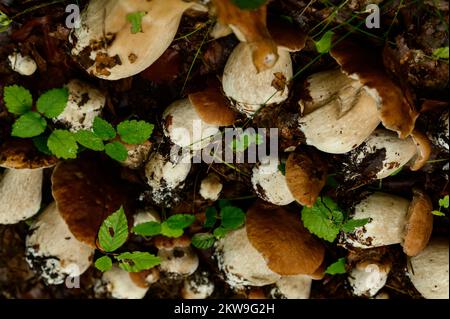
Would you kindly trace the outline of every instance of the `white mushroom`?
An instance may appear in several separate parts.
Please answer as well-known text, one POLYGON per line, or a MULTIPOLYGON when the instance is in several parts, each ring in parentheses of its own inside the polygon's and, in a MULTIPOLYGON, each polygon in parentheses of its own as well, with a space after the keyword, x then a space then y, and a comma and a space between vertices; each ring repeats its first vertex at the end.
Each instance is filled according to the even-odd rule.
POLYGON ((391 268, 391 264, 382 264, 378 262, 364 261, 359 263, 353 268, 349 274, 348 280, 352 288, 353 292, 356 296, 360 296, 371 297, 375 296, 381 288, 385 285, 391 268))
POLYGON ((89 85, 78 80, 71 80, 66 86, 69 93, 68 101, 64 110, 53 122, 59 122, 68 126, 71 131, 74 132, 81 130, 92 130, 94 119, 100 115, 105 104, 106 98, 101 92, 89 85))
POLYGON ((37 65, 36 63, 31 57, 27 56, 22 56, 22 54, 18 52, 15 52, 8 56, 8 59, 12 70, 22 75, 26 76, 30 76, 34 74, 37 69, 37 65))
POLYGON ((200 271, 202 272, 197 272, 192 275, 184 280, 183 285, 181 291, 181 297, 184 299, 206 299, 212 295, 214 291, 215 286, 213 282, 208 278, 209 273, 205 271, 200 271))
POLYGON ((220 180, 220 179, 216 174, 212 173, 203 179, 200 185, 200 189, 199 192, 202 197, 207 200, 216 201, 219 197, 221 190, 222 192, 223 185, 220 180))
POLYGON ((424 298, 431 299, 449 299, 449 247, 448 238, 444 239, 434 239, 429 244, 419 255, 410 258, 408 264, 408 273, 413 284, 417 290, 421 293, 424 298))
POLYGON ((140 210, 135 214, 133 216, 133 226, 137 226, 137 225, 149 222, 160 222, 161 220, 159 215, 156 210, 155 211, 152 207, 147 209, 140 210))
POLYGON ((275 283, 275 287, 270 291, 270 294, 273 299, 309 299, 310 295, 311 288, 312 282, 312 277, 305 275, 298 275, 294 276, 285 276, 280 279, 275 283))
POLYGON ((77 277, 84 273, 92 263, 94 249, 76 239, 61 216, 57 208, 55 203, 51 203, 46 209, 30 227, 30 233, 27 237, 26 242, 26 260, 33 269, 40 274, 47 284, 54 285, 63 283, 66 277, 77 277))
POLYGON ((130 276, 130 273, 122 269, 115 265, 111 269, 103 273, 102 278, 102 282, 106 289, 109 294, 114 298, 119 299, 142 299, 148 291, 148 287, 146 288, 141 287, 134 282, 130 276))
POLYGON ((125 144, 124 145, 128 152, 128 156, 126 161, 122 162, 122 165, 131 169, 137 169, 139 168, 146 162, 151 151, 152 145, 149 141, 147 141, 142 144, 135 145, 125 144))
POLYGON ((192 248, 188 246, 189 247, 173 247, 169 249, 161 248, 158 251, 158 256, 161 260, 160 268, 162 272, 166 272, 169 276, 178 277, 185 277, 190 275, 194 273, 197 269, 199 264, 199 260, 197 255, 192 248))

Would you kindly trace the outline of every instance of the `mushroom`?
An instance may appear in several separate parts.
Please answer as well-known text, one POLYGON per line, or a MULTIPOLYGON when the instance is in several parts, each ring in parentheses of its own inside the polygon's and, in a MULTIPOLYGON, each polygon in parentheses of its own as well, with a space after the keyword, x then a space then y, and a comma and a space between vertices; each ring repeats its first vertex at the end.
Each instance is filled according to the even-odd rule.
POLYGON ((431 151, 431 143, 426 135, 416 130, 411 131, 411 136, 417 148, 417 154, 415 158, 410 167, 411 171, 416 171, 422 168, 426 164, 430 157, 431 151))
POLYGON ((273 299, 309 299, 310 295, 311 288, 312 282, 312 278, 307 275, 297 275, 293 276, 285 276, 281 278, 275 283, 275 287, 271 289, 270 294, 273 299))
POLYGON ((100 115, 105 104, 106 98, 101 92, 89 85, 78 80, 72 80, 66 85, 69 95, 67 104, 64 110, 57 118, 53 120, 56 123, 61 123, 68 126, 69 129, 73 132, 81 130, 92 130, 94 119, 100 115))
POLYGON ((30 57, 28 56, 24 56, 19 52, 15 52, 8 56, 8 59, 12 70, 22 75, 26 76, 30 76, 34 74, 37 69, 37 65, 35 61, 30 57))
POLYGON ((216 201, 218 199, 223 187, 223 185, 220 180, 220 178, 216 175, 217 174, 211 173, 201 181, 199 193, 204 199, 212 201, 216 201))
POLYGON ((137 226, 137 225, 149 222, 161 222, 160 216, 159 215, 155 209, 151 208, 148 208, 144 209, 138 210, 138 212, 133 215, 133 226, 137 226))
POLYGON ((192 1, 174 0, 154 0, 150 1, 132 0, 91 0, 82 14, 80 28, 75 29, 70 38, 73 47, 71 53, 78 62, 90 73, 100 78, 111 80, 115 80, 132 76, 141 72, 154 63, 169 47, 175 36, 183 13, 188 9, 196 9, 205 11, 204 7, 192 1), (132 32, 131 24, 128 18, 129 14, 141 14, 141 32, 132 32))
POLYGON ((303 226, 299 218, 282 207, 257 202, 247 212, 246 225, 242 228, 230 232, 216 243, 215 254, 220 270, 224 272, 226 281, 233 289, 241 289, 245 286, 263 286, 275 283, 285 276, 308 275, 313 275, 323 262, 325 250, 321 243, 310 234, 303 226))
POLYGON ((30 232, 26 239, 26 260, 32 269, 39 273, 48 285, 55 285, 62 284, 67 277, 77 277, 84 273, 92 264, 93 256, 95 249, 77 240, 62 217, 55 203, 51 203, 45 210, 30 226, 30 232))
POLYGON ((440 238, 431 240, 428 246, 418 255, 409 259, 408 266, 408 273, 413 284, 423 297, 427 299, 449 299, 449 247, 448 238, 440 238))
POLYGON ((411 255, 419 253, 427 244, 431 234, 433 218, 431 213, 432 207, 431 202, 428 196, 419 190, 414 190, 412 201, 394 195, 378 192, 369 195, 354 205, 353 212, 351 215, 353 219, 369 219, 368 224, 356 228, 353 232, 341 235, 343 240, 347 245, 359 248, 369 248, 378 247, 396 244, 403 244, 405 254, 411 255))
POLYGON ((191 241, 188 237, 184 236, 173 240, 160 237, 155 241, 155 245, 158 249, 158 257, 161 259, 160 270, 166 273, 169 277, 180 278, 186 277, 192 275, 197 269, 199 264, 199 260, 197 255, 191 247, 190 245, 191 241))
POLYGON ((0 167, 6 168, 2 175, 0 172, 0 224, 16 224, 31 217, 37 213, 41 206, 43 174, 43 169, 55 165, 58 160, 54 157, 44 155, 36 150, 30 140, 18 139, 13 139, 4 143, 0 148, 0 167))
POLYGON ((133 145, 124 143, 124 145, 128 152, 128 156, 126 161, 122 162, 123 166, 136 170, 143 166, 146 162, 148 158, 152 148, 152 143, 149 141, 147 141, 142 144, 133 145))
POLYGON ((122 269, 115 265, 111 269, 103 273, 102 278, 102 283, 112 298, 121 299, 142 299, 146 294, 148 290, 148 286, 143 287, 132 278, 130 273, 122 269))
POLYGON ((378 261, 366 260, 356 264, 356 266, 350 271, 348 279, 354 295, 359 296, 372 297, 376 295, 380 289, 384 287, 386 283, 392 265, 388 262, 384 263, 378 261))
POLYGON ((223 96, 218 87, 211 85, 205 90, 195 93, 189 95, 188 99, 179 100, 171 104, 163 113, 164 125, 164 133, 175 144, 181 147, 189 147, 193 150, 198 150, 207 146, 210 142, 210 138, 217 134, 221 126, 228 126, 234 124, 235 120, 235 113, 229 106, 227 99, 223 96))
POLYGON ((184 299, 206 299, 212 295, 214 291, 215 286, 208 276, 209 276, 209 273, 205 271, 201 271, 193 273, 193 275, 185 279, 184 279, 182 288, 181 289, 181 297, 184 299))

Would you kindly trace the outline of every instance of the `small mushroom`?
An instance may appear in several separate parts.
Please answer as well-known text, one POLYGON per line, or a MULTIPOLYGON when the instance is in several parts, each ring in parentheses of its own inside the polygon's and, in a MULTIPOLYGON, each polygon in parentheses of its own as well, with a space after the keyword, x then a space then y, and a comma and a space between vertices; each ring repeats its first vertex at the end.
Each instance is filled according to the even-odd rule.
POLYGON ((166 273, 168 276, 176 278, 191 276, 197 269, 199 264, 199 260, 197 255, 190 245, 190 241, 185 235, 183 237, 173 240, 162 238, 161 237, 155 242, 155 246, 159 249, 157 254, 161 261, 160 267, 161 271, 166 273))
POLYGON ((1 145, 0 150, 0 167, 7 168, 0 176, 0 224, 16 224, 31 217, 37 213, 41 207, 43 174, 43 169, 55 165, 57 161, 56 157, 47 156, 37 151, 29 140, 18 140, 14 139, 8 141, 1 145))
POLYGON ((310 295, 311 288, 312 282, 312 278, 307 275, 297 275, 293 276, 285 276, 281 278, 275 283, 275 287, 270 291, 270 294, 273 299, 309 299, 310 295))
POLYGON ((147 141, 142 144, 134 145, 123 143, 128 152, 128 156, 126 161, 122 162, 122 165, 131 169, 135 170, 141 168, 147 161, 152 148, 152 143, 149 141, 147 141))
POLYGON ((56 203, 51 203, 45 210, 33 223, 30 228, 30 232, 26 239, 26 259, 31 268, 41 275, 47 284, 52 285, 62 284, 67 277, 77 277, 84 273, 92 263, 94 251, 94 249, 83 243, 77 240, 70 230, 57 208, 56 203))
POLYGON ((154 0, 150 1, 132 0, 90 0, 81 17, 81 27, 74 30, 70 38, 73 47, 71 53, 80 64, 90 73, 100 78, 111 80, 115 80, 132 76, 144 70, 154 63, 166 50, 174 39, 183 14, 188 9, 198 9, 204 11, 204 7, 192 1, 174 0, 154 0), (128 14, 142 14, 142 20, 141 24, 142 32, 132 33, 131 24, 127 18, 128 14))
POLYGON ((103 273, 102 278, 102 285, 105 286, 107 291, 112 298, 119 299, 142 299, 146 294, 148 290, 148 287, 143 287, 134 280, 132 278, 130 273, 122 269, 115 265, 111 269, 103 273))
POLYGON ((209 276, 209 273, 205 271, 199 271, 201 272, 196 272, 191 276, 185 279, 184 279, 182 288, 181 289, 181 297, 184 299, 206 299, 212 295, 214 291, 215 286, 208 276, 209 276))
POLYGON ((37 65, 35 61, 29 56, 24 56, 20 53, 19 52, 15 52, 8 56, 8 59, 12 70, 22 75, 26 76, 30 76, 34 74, 37 69, 37 65))
POLYGON ((92 130, 94 119, 100 115, 105 104, 106 99, 104 95, 98 90, 89 85, 78 80, 72 80, 66 85, 69 95, 67 104, 64 110, 54 121, 56 123, 60 123, 68 126, 68 128, 73 132, 81 130, 92 130))
POLYGON ((364 261, 357 263, 355 267, 350 271, 349 275, 348 280, 352 288, 354 295, 359 296, 372 297, 376 295, 380 289, 384 287, 386 283, 392 265, 388 262, 383 263, 379 261, 365 260, 364 261))
POLYGON ((212 201, 216 201, 218 199, 223 187, 223 185, 220 180, 220 178, 216 175, 217 174, 211 173, 201 181, 199 193, 204 199, 212 201))
POLYGON ((418 255, 410 258, 408 264, 408 273, 413 284, 425 299, 449 299, 449 247, 448 238, 443 238, 441 239, 435 239, 431 240, 428 246, 418 255))

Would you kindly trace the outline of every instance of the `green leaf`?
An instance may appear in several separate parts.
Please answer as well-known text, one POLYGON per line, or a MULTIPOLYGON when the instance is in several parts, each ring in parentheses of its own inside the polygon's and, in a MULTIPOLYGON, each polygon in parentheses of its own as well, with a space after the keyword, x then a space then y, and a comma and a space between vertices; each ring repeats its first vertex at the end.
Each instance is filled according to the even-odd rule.
POLYGON ((281 163, 278 165, 278 169, 282 174, 284 177, 286 173, 286 165, 285 163, 281 163))
POLYGON ((327 31, 321 38, 319 41, 315 41, 316 50, 320 53, 327 53, 329 52, 331 48, 332 40, 334 33, 333 31, 327 31))
POLYGON ((4 87, 3 99, 7 108, 8 112, 17 115, 21 115, 31 111, 33 102, 31 93, 26 89, 20 86, 16 85, 8 86, 4 87))
POLYGON ((236 137, 232 142, 232 149, 236 152, 243 152, 247 150, 250 145, 254 144, 259 145, 263 143, 263 137, 259 134, 250 134, 246 132, 244 132, 244 133, 236 137))
POLYGON ((64 130, 56 130, 51 133, 48 139, 47 145, 49 149, 53 154, 59 158, 68 159, 74 159, 77 157, 78 147, 76 140, 74 136, 71 132, 64 130))
POLYGON ((443 217, 441 216, 445 216, 445 213, 442 212, 438 210, 433 210, 432 213, 433 215, 443 217))
POLYGON ((162 226, 161 228, 161 223, 151 221, 153 222, 148 222, 140 224, 132 228, 133 233, 143 236, 155 236, 160 234, 161 232, 162 226))
POLYGON ((133 120, 131 121, 125 121, 121 123, 117 126, 117 130, 123 142, 130 144, 141 144, 148 140, 152 134, 154 127, 155 126, 144 121, 139 121, 133 120))
POLYGON ((0 12, 0 32, 2 32, 7 31, 9 27, 12 22, 12 21, 6 14, 1 11, 0 12))
POLYGON ((44 135, 41 135, 34 138, 33 139, 33 143, 36 148, 42 153, 48 155, 53 155, 51 151, 49 149, 47 145, 48 141, 48 136, 44 135))
POLYGON ((217 220, 217 210, 213 207, 208 207, 205 212, 206 218, 204 225, 205 228, 210 228, 214 226, 217 220))
POLYGON ((124 145, 117 141, 115 141, 105 145, 105 151, 108 156, 117 161, 122 162, 128 159, 128 152, 124 145))
POLYGON ((328 197, 317 198, 316 203, 310 208, 305 206, 302 210, 301 217, 305 227, 312 233, 321 238, 330 242, 334 241, 339 233, 344 219, 344 214, 333 200, 328 197))
POLYGON ((440 207, 449 208, 449 195, 444 196, 443 198, 439 199, 439 205, 440 207))
POLYGON ((341 274, 345 274, 346 272, 345 265, 346 267, 346 260, 345 258, 341 258, 329 266, 327 268, 325 271, 326 274, 332 275, 341 274))
POLYGON ((160 258, 154 255, 147 252, 142 252, 137 251, 133 252, 126 252, 119 255, 115 257, 119 262, 119 267, 126 271, 131 272, 138 272, 150 269, 160 264, 161 262, 160 258))
POLYGON ((161 234, 164 236, 172 238, 177 238, 182 236, 184 232, 183 229, 178 228, 176 229, 170 228, 166 222, 163 222, 161 225, 161 234))
POLYGON ((99 270, 103 272, 110 270, 112 267, 112 261, 110 257, 108 256, 102 256, 95 261, 95 267, 99 270))
POLYGON ((367 224, 370 220, 370 218, 365 218, 367 219, 351 219, 344 223, 342 227, 342 231, 346 232, 344 233, 349 233, 353 232, 356 228, 361 227, 367 224))
POLYGON ((433 52, 433 57, 440 59, 449 59, 449 47, 447 46, 448 47, 443 47, 435 49, 433 52))
POLYGON ((116 135, 116 132, 114 128, 111 124, 99 117, 95 117, 93 124, 93 130, 96 135, 103 140, 109 140, 113 139, 116 135))
POLYGON ((106 218, 103 222, 100 228, 98 235, 99 243, 101 248, 106 252, 113 252, 122 246, 126 241, 128 237, 128 223, 123 207, 121 208, 106 218))
POLYGON ((236 229, 240 227, 244 224, 245 220, 245 214, 240 208, 231 206, 228 206, 221 209, 221 226, 226 229, 236 229))
POLYGON ((215 239, 214 235, 207 233, 196 233, 192 238, 192 245, 197 248, 202 249, 206 249, 210 248, 214 245, 215 239))
POLYGON ((166 223, 169 228, 176 229, 183 229, 188 227, 193 224, 195 220, 195 216, 190 214, 175 214, 177 215, 170 216, 166 221, 166 223))
POLYGON ((232 205, 231 201, 230 201, 226 199, 222 199, 218 201, 218 205, 220 209, 223 209, 225 207, 230 206, 232 205))
POLYGON ((248 10, 254 10, 259 8, 265 4, 266 4, 267 0, 232 0, 232 1, 235 5, 241 9, 248 10))
POLYGON ((403 170, 403 166, 401 166, 394 171, 394 172, 389 175, 390 176, 395 176, 397 175, 403 170))
POLYGON ((67 104, 68 100, 69 93, 67 88, 59 88, 53 89, 48 91, 41 95, 37 101, 36 105, 38 111, 48 118, 55 118, 59 116, 64 110, 67 104))
POLYGON ((44 132, 46 128, 47 124, 46 120, 39 114, 35 112, 28 112, 18 118, 15 122, 12 127, 12 131, 11 135, 16 137, 25 138, 30 138, 38 136, 44 132))
POLYGON ((104 144, 101 138, 100 139, 97 135, 90 131, 86 130, 79 130, 81 131, 77 131, 74 135, 78 143, 87 148, 96 151, 103 151, 105 148, 104 144))
POLYGON ((134 12, 129 14, 126 16, 127 20, 131 23, 131 33, 134 34, 141 32, 142 32, 142 18, 148 13, 141 11, 137 11, 139 12, 134 12))
POLYGON ((217 228, 213 231, 213 235, 218 239, 222 238, 228 233, 228 229, 225 228, 221 226, 217 228))

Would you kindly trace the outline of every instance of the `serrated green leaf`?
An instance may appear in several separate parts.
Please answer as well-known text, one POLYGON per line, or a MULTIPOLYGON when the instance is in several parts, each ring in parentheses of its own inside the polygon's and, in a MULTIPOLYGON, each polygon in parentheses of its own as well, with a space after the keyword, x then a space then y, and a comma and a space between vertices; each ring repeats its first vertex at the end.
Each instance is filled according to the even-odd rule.
POLYGON ((93 130, 95 134, 96 135, 103 140, 109 140, 113 139, 116 135, 116 132, 113 126, 105 120, 99 117, 94 118, 93 126, 93 130))
POLYGON ((138 272, 150 269, 160 264, 161 262, 160 258, 154 255, 147 252, 142 252, 137 251, 133 252, 126 252, 119 255, 115 257, 119 262, 118 266, 124 270, 130 272, 138 272))
POLYGON ((346 233, 350 233, 354 231, 356 228, 361 227, 367 224, 370 220, 371 219, 367 218, 365 219, 351 219, 344 223, 341 229, 343 231, 346 233))
POLYGON ((242 226, 245 222, 245 213, 240 208, 231 206, 228 206, 221 209, 221 226, 225 228, 225 229, 229 229, 233 230, 238 228, 242 226))
POLYGON ((36 148, 42 153, 48 155, 52 155, 51 151, 50 150, 47 145, 48 141, 48 136, 44 135, 41 135, 34 138, 33 139, 33 143, 36 148))
POLYGON ((121 123, 117 126, 117 131, 121 138, 125 143, 132 144, 141 144, 148 140, 152 134, 154 127, 155 126, 144 121, 139 121, 133 120, 131 121, 125 121, 121 123))
POLYGON ((160 234, 162 229, 161 224, 161 223, 151 221, 153 222, 148 222, 137 225, 132 229, 133 233, 143 236, 155 236, 160 234))
POLYGON ((439 199, 439 205, 440 207, 449 208, 449 195, 444 196, 443 198, 439 199))
POLYGON ((433 57, 443 59, 449 59, 449 47, 447 46, 448 47, 443 47, 435 49, 433 52, 433 57))
POLYGON ((161 225, 161 234, 164 236, 172 238, 177 238, 182 236, 184 232, 183 229, 178 229, 180 228, 174 229, 170 228, 165 221, 161 225))
POLYGON ((148 13, 141 11, 137 11, 139 12, 134 12, 129 14, 126 16, 127 20, 131 23, 131 33, 134 34, 141 32, 142 32, 142 18, 148 13))
POLYGON ((433 210, 432 213, 433 215, 443 217, 441 216, 445 216, 445 213, 442 212, 438 210, 433 210))
POLYGON ((120 162, 127 160, 128 156, 128 152, 124 145, 117 141, 115 141, 105 145, 105 153, 113 159, 120 162))
POLYGON ((214 226, 217 220, 217 210, 213 207, 208 207, 206 210, 205 214, 206 218, 204 225, 205 228, 210 228, 214 226))
POLYGON ((221 226, 217 228, 213 231, 213 235, 218 239, 222 238, 227 234, 229 230, 221 226))
POLYGON ((47 126, 46 120, 39 114, 35 112, 28 112, 18 118, 15 122, 12 127, 12 131, 11 135, 16 137, 25 138, 30 138, 38 136, 44 132, 47 126))
POLYGON ((38 111, 48 118, 55 118, 59 116, 64 110, 67 104, 69 93, 67 88, 56 88, 58 89, 53 89, 46 92, 40 96, 36 103, 37 109, 38 111))
POLYGON ((332 40, 334 33, 333 31, 327 31, 321 38, 319 41, 315 41, 316 50, 320 53, 324 54, 329 52, 331 48, 332 40))
POLYGON ((215 239, 214 235, 207 233, 196 233, 192 238, 192 245, 197 248, 202 249, 206 249, 211 248, 214 244, 216 239, 215 239))
POLYGON ((81 131, 77 131, 74 135, 78 143, 83 146, 89 149, 96 151, 103 151, 105 148, 104 144, 102 139, 97 136, 97 135, 90 131, 84 130, 79 130, 81 131))
POLYGON ((3 98, 8 112, 17 115, 21 115, 31 111, 33 102, 31 93, 26 89, 20 86, 16 85, 8 86, 4 87, 3 98))
POLYGON ((193 224, 195 220, 195 216, 190 214, 175 214, 177 215, 170 216, 166 221, 166 223, 169 228, 176 229, 184 229, 188 227, 193 224))
POLYGON ((345 274, 346 272, 346 267, 345 269, 346 264, 346 260, 345 258, 341 258, 329 266, 327 268, 325 271, 326 274, 332 275, 341 274, 345 274))
POLYGON ((113 252, 122 246, 126 241, 128 237, 128 223, 123 207, 121 208, 106 218, 103 222, 101 226, 98 234, 99 244, 103 251, 108 252, 113 252))
POLYGON ((112 267, 112 261, 110 257, 108 256, 102 256, 95 261, 95 267, 99 270, 103 272, 110 270, 112 267))
POLYGON ((78 147, 76 140, 74 136, 71 132, 64 130, 54 130, 48 138, 47 145, 49 149, 56 157, 66 159, 74 159, 77 157, 78 147))
POLYGON ((232 0, 232 1, 235 5, 241 9, 248 10, 254 10, 259 8, 268 2, 266 1, 268 0, 232 0))

